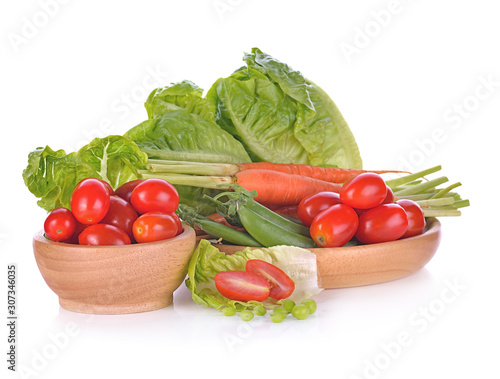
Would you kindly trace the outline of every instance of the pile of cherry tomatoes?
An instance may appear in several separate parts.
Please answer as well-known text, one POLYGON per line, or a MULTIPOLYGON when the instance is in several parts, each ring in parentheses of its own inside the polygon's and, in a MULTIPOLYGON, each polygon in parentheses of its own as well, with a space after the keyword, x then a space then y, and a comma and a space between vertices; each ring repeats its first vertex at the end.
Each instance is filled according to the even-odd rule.
POLYGON ((342 246, 354 239, 363 244, 386 242, 417 235, 423 233, 426 223, 423 211, 417 203, 411 200, 403 199, 395 201, 392 190, 385 183, 380 175, 372 173, 363 173, 343 185, 339 194, 331 192, 321 192, 303 199, 298 207, 298 216, 303 224, 310 227, 310 235, 319 247, 335 247, 342 246))
POLYGON ((183 226, 175 212, 179 203, 178 191, 167 181, 160 179, 135 180, 125 183, 114 191, 108 183, 102 180, 94 178, 87 178, 78 183, 71 195, 70 204, 71 210, 66 208, 57 208, 50 212, 44 223, 45 236, 54 241, 85 245, 122 245, 157 241, 174 237, 183 232, 183 226))

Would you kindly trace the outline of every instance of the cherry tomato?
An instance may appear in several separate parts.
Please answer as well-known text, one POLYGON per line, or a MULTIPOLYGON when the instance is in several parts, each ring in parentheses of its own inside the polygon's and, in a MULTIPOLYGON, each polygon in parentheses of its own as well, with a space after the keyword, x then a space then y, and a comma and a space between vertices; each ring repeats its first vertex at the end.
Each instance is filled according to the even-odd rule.
POLYGON ((314 219, 310 227, 310 233, 312 238, 319 247, 335 247, 342 246, 348 242, 354 235, 358 227, 358 216, 352 207, 345 204, 336 204, 319 213, 314 219))
POLYGON ((312 221, 317 214, 322 211, 333 205, 342 203, 341 202, 339 194, 332 192, 324 191, 308 196, 301 200, 298 207, 298 215, 300 220, 304 225, 309 226, 311 225, 312 221))
POLYGON ((274 265, 262 260, 252 259, 247 261, 245 270, 266 280, 269 284, 270 288, 269 297, 278 300, 284 299, 290 296, 293 292, 295 288, 294 281, 282 270, 274 265))
POLYGON ((142 214, 153 211, 168 213, 174 212, 177 208, 179 203, 179 196, 177 191, 174 186, 162 179, 148 179, 137 185, 132 192, 130 199, 131 204, 138 213, 142 214))
POLYGON ((381 204, 387 196, 387 186, 380 175, 373 173, 362 173, 344 184, 340 191, 340 198, 343 203, 358 209, 368 209, 381 204))
POLYGON ((391 188, 387 186, 387 193, 386 197, 382 202, 382 204, 389 204, 394 202, 394 196, 393 192, 391 188))
POLYGON ((115 194, 130 203, 130 197, 133 190, 137 185, 145 181, 144 179, 138 179, 136 180, 130 181, 125 183, 116 189, 115 194))
POLYGON ((415 202, 411 200, 405 199, 401 199, 395 203, 399 205, 406 211, 408 219, 408 227, 405 233, 401 238, 405 238, 417 235, 422 234, 426 226, 426 222, 423 211, 419 205, 415 202))
POLYGON ((84 229, 88 227, 88 225, 85 225, 81 223, 77 220, 75 218, 76 222, 76 227, 74 232, 72 236, 68 239, 63 242, 73 244, 79 244, 78 238, 80 234, 84 229))
POLYGON ((383 204, 368 210, 359 217, 359 225, 355 237, 362 243, 369 244, 396 240, 405 234, 408 226, 408 218, 404 209, 400 205, 393 203, 395 204, 383 204))
POLYGON ((107 189, 110 196, 114 195, 114 191, 110 184, 106 181, 101 179, 97 179, 100 181, 105 185, 106 189, 107 189))
POLYGON ((124 245, 131 244, 131 240, 125 231, 113 225, 105 224, 94 224, 85 228, 80 234, 78 238, 80 245, 124 245))
POLYGON ((64 241, 70 238, 73 234, 75 230, 77 221, 72 213, 69 209, 63 208, 56 208, 50 212, 45 220, 44 224, 44 228, 45 234, 51 240, 59 242, 64 241))
POLYGON ((138 217, 133 224, 133 234, 136 241, 140 243, 157 241, 171 238, 177 235, 178 229, 177 222, 172 214, 154 211, 145 213, 138 217))
POLYGON ((126 232, 132 240, 134 239, 132 227, 134 222, 138 217, 138 215, 134 208, 127 202, 119 196, 114 195, 110 197, 110 204, 109 209, 105 217, 101 221, 101 223, 113 225, 118 227, 126 232))
POLYGON ((244 271, 224 271, 216 274, 214 279, 217 290, 225 297, 231 300, 242 301, 246 302, 252 300, 259 301, 263 301, 269 297, 270 291, 269 283, 264 279, 254 274, 244 271))
POLYGON ((110 202, 110 197, 107 187, 98 179, 92 178, 88 178, 83 180, 77 185, 72 194, 70 201, 71 209, 76 219, 84 225, 95 224, 101 221, 108 211, 110 202))
POLYGON ((177 233, 177 235, 181 234, 184 230, 181 219, 179 217, 175 212, 171 212, 173 213, 170 213, 176 222, 178 230, 177 233))

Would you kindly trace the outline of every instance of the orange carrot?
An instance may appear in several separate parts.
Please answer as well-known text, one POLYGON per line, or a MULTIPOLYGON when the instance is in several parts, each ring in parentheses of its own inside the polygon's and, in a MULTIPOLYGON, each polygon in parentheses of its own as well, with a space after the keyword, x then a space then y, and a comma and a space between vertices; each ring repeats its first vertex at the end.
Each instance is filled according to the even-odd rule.
POLYGON ((365 172, 370 172, 379 174, 388 173, 401 173, 405 171, 385 170, 369 170, 347 169, 328 167, 311 166, 304 164, 283 164, 267 162, 251 162, 249 163, 242 163, 237 165, 240 171, 255 169, 263 169, 276 171, 285 173, 305 176, 333 183, 343 183, 365 172))
POLYGON ((247 169, 236 174, 236 183, 248 190, 257 190, 257 195, 254 199, 261 203, 269 204, 292 205, 298 204, 304 197, 322 191, 328 191, 339 192, 341 188, 341 184, 333 183, 301 175, 289 174, 277 171, 265 169, 247 169))

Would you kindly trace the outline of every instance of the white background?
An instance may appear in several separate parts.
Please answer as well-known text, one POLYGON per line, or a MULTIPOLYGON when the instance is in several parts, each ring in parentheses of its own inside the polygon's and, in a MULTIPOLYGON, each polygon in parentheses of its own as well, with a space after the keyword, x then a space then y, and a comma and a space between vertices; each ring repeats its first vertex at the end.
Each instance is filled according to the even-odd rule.
MULTIPOLYGON (((498 377, 499 330, 498 281, 498 138, 500 87, 500 25, 494 1, 411 0, 389 1, 252 1, 248 0, 162 1, 43 1, 3 2, 0 11, 1 192, 0 243, 2 262, 0 270, 1 314, 6 314, 7 263, 18 264, 18 370, 23 366, 25 374, 7 372, 13 378, 155 377, 183 373, 188 377, 263 377, 388 378, 498 377), (395 282, 365 287, 324 291, 317 296, 318 312, 305 321, 276 324, 254 320, 248 324, 194 304, 183 284, 176 293, 174 305, 163 310, 133 315, 92 317, 63 310, 37 270, 31 247, 31 236, 41 228, 45 214, 25 187, 21 177, 29 151, 41 145, 74 150, 97 135, 121 134, 147 117, 142 103, 153 88, 188 78, 207 90, 218 77, 227 76, 242 64, 241 56, 255 46, 287 63, 324 88, 340 108, 358 141, 365 168, 410 168, 415 170, 442 164, 442 174, 464 185, 457 190, 473 204, 458 218, 442 219, 444 237, 435 258, 419 273, 395 282), (445 304, 440 297, 452 283, 457 295, 445 304), (430 308, 430 322, 419 312, 430 308), (403 333, 409 343, 395 345, 403 333)), ((7 327, 0 332, 1 377, 6 373, 7 327)))

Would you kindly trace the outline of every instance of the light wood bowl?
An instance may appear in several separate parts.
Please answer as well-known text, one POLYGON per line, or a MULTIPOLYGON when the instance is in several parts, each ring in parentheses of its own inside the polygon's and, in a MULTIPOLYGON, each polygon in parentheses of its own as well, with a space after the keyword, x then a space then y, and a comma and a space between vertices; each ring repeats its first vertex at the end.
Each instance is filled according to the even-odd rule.
POLYGON ((47 239, 40 230, 33 238, 33 246, 35 258, 39 269, 48 286, 59 296, 59 303, 63 308, 77 312, 97 314, 118 314, 144 312, 163 308, 173 303, 173 293, 181 284, 186 277, 188 263, 196 244, 195 231, 190 227, 184 224, 184 232, 171 239, 148 243, 117 246, 86 246, 55 242, 47 239))
MULTIPOLYGON (((352 287, 375 284, 403 278, 421 269, 431 260, 438 248, 441 237, 441 223, 435 218, 428 218, 425 232, 420 235, 390 242, 367 245, 331 248, 313 248, 309 250, 315 254, 317 259, 318 279, 319 286, 326 289, 352 287)), ((230 254, 242 250, 242 246, 218 244, 214 244, 220 251, 230 254)))

